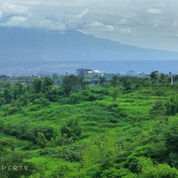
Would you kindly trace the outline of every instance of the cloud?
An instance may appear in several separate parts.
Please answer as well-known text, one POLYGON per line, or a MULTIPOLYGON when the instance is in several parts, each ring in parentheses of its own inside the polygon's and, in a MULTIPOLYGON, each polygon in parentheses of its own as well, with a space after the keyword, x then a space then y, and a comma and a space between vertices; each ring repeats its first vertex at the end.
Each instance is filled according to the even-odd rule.
POLYGON ((90 24, 88 25, 91 27, 96 28, 100 27, 99 28, 104 26, 105 25, 100 22, 96 21, 94 22, 93 22, 90 24))
POLYGON ((6 26, 18 26, 27 20, 26 19, 26 18, 22 16, 14 16, 12 17, 6 22, 6 26))
POLYGON ((79 18, 83 18, 86 14, 87 16, 87 13, 90 11, 87 9, 86 9, 79 14, 74 17, 81 19, 79 18))
POLYGON ((28 7, 26 6, 20 5, 18 4, 17 6, 17 4, 5 2, 6 3, 0 3, 0 9, 5 15, 9 15, 14 14, 12 15, 17 14, 27 14, 28 12, 28 7))
POLYGON ((161 9, 157 9, 152 8, 148 9, 147 13, 148 12, 149 14, 153 14, 157 15, 162 14, 162 10, 161 9))
POLYGON ((111 25, 107 25, 105 27, 107 32, 108 31, 114 31, 115 29, 115 27, 111 25))
POLYGON ((160 25, 159 23, 155 23, 154 25, 153 23, 153 28, 157 28, 161 26, 160 25))
POLYGON ((0 19, 2 16, 2 11, 0 11, 0 19))
POLYGON ((84 23, 87 19, 86 20, 86 15, 87 15, 89 11, 90 10, 87 9, 83 10, 79 12, 76 13, 76 12, 71 13, 67 18, 63 17, 65 20, 65 22, 66 28, 73 29, 77 29, 82 27, 85 23, 84 23))
POLYGON ((122 28, 118 30, 122 33, 124 33, 130 35, 134 35, 136 34, 132 31, 134 30, 130 30, 132 29, 128 27, 126 28, 122 28))
POLYGON ((124 18, 120 20, 119 23, 125 25, 125 24, 129 24, 129 20, 128 20, 124 18))
POLYGON ((114 31, 115 29, 115 27, 111 25, 106 25, 98 21, 95 21, 87 25, 89 28, 102 30, 103 31, 114 31))
POLYGON ((163 0, 86 0, 29 0, 31 1, 23 0, 0 0, 0 25, 13 26, 18 26, 36 28, 53 29, 61 31, 68 30, 68 29, 81 31, 98 37, 105 38, 130 44, 146 47, 168 49, 178 49, 178 44, 174 34, 177 32, 178 20, 177 22, 178 13, 177 9, 178 5, 178 0, 165 0, 163 3, 163 0))
POLYGON ((51 29, 52 30, 56 30, 65 31, 66 29, 66 24, 63 23, 59 21, 55 21, 55 22, 51 20, 47 19, 43 19, 43 21, 42 19, 38 25, 43 28, 51 29))

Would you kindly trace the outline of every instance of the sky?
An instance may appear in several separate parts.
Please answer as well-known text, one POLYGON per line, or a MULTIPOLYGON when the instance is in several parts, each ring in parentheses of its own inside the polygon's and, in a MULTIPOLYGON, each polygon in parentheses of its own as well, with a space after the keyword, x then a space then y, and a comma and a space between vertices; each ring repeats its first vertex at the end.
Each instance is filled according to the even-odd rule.
POLYGON ((51 29, 58 30, 63 33, 66 30, 75 30, 98 37, 112 40, 127 44, 129 44, 146 48, 152 48, 165 50, 178 51, 178 0, 29 0, 31 1, 23 0, 0 0, 0 26, 6 26, 13 27, 11 26, 51 29))

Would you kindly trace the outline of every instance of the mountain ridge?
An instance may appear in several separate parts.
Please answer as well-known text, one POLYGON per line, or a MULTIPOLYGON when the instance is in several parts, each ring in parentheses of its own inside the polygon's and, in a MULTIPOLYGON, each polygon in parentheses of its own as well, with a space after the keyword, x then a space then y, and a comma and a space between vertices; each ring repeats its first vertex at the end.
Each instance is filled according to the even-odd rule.
POLYGON ((105 39, 97 38, 91 35, 87 35, 83 33, 77 31, 69 30, 62 32, 54 30, 49 30, 28 28, 16 27, 0 27, 0 69, 7 70, 14 70, 18 71, 20 66, 21 70, 37 71, 46 70, 53 72, 54 63, 58 62, 60 66, 69 65, 64 62, 73 62, 73 66, 76 60, 76 69, 81 60, 84 63, 89 61, 95 63, 95 61, 107 61, 105 62, 124 60, 135 60, 139 61, 150 60, 178 60, 178 52, 165 51, 153 49, 142 48, 113 41, 105 39))
POLYGON ((80 32, 76 31, 69 30, 63 33, 58 32, 60 31, 26 28, 10 27, 0 27, 0 55, 4 55, 10 57, 14 57, 8 55, 11 54, 18 57, 24 57, 25 59, 25 54, 30 55, 41 58, 44 56, 53 58, 54 61, 59 60, 121 60, 143 60, 147 59, 151 60, 178 59, 178 52, 164 51, 160 50, 143 48, 130 45, 123 44, 118 42, 112 41, 105 39, 97 38, 91 35, 87 35, 80 32))

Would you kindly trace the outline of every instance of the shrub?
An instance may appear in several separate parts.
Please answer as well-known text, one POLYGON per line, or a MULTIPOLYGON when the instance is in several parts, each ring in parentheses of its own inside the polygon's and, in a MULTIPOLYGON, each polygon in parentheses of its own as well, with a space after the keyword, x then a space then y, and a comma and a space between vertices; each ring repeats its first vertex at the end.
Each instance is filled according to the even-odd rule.
POLYGON ((15 106, 13 107, 9 107, 8 110, 8 114, 11 114, 9 115, 14 114, 19 110, 19 108, 15 106))
POLYGON ((62 125, 61 130, 61 136, 67 136, 69 138, 73 138, 75 140, 79 138, 81 134, 82 131, 80 125, 79 127, 79 123, 77 119, 72 119, 70 120, 66 123, 62 125))
POLYGON ((165 109, 166 111, 164 103, 162 101, 158 101, 154 103, 150 111, 150 115, 153 117, 159 116, 163 116, 165 113, 165 109))
POLYGON ((63 146, 59 148, 46 148, 42 150, 40 150, 40 155, 42 156, 46 155, 54 158, 58 158, 63 159, 67 161, 73 162, 77 162, 81 160, 81 156, 80 152, 81 148, 78 146, 63 146))
POLYGON ((178 114, 178 98, 171 98, 168 102, 167 101, 165 105, 166 107, 166 114, 169 115, 176 115, 177 112, 178 114))
POLYGON ((42 132, 39 132, 36 139, 36 143, 42 147, 40 148, 44 148, 46 146, 47 140, 42 132))
POLYGON ((165 164, 159 164, 154 166, 151 160, 152 159, 146 158, 138 158, 141 169, 141 175, 140 173, 138 177, 141 178, 174 178, 178 177, 178 172, 175 168, 171 168, 169 165, 165 164))
POLYGON ((32 105, 29 107, 29 111, 36 111, 40 109, 41 108, 39 104, 35 104, 37 105, 32 105))
POLYGON ((117 169, 113 167, 108 169, 107 169, 103 171, 102 176, 104 178, 122 178, 122 177, 130 174, 130 171, 129 170, 124 168, 118 169, 117 169))
POLYGON ((46 106, 48 106, 50 103, 48 99, 44 98, 38 98, 40 99, 35 99, 33 102, 34 104, 39 106, 39 105, 43 107, 46 106))

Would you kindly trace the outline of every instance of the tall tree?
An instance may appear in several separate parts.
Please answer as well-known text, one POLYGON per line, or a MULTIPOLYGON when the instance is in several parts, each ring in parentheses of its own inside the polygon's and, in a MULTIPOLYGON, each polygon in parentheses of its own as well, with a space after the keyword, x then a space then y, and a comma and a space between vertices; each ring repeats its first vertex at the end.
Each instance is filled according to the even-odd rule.
POLYGON ((83 78, 78 76, 72 75, 68 75, 70 76, 65 76, 63 79, 62 86, 66 94, 66 95, 70 95, 71 92, 76 91, 77 91, 82 88, 85 88, 86 84, 83 79, 83 78))
POLYGON ((51 77, 47 76, 43 79, 42 86, 42 90, 44 93, 51 88, 54 83, 54 82, 51 77))
POLYGON ((40 93, 42 89, 42 83, 41 79, 37 78, 35 79, 34 79, 32 83, 32 87, 35 93, 40 93))
POLYGON ((111 80, 110 82, 111 86, 113 86, 115 88, 119 85, 120 81, 119 83, 119 79, 117 75, 114 75, 111 80))

